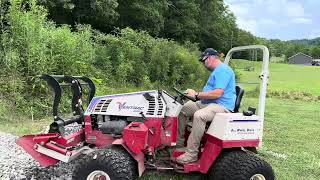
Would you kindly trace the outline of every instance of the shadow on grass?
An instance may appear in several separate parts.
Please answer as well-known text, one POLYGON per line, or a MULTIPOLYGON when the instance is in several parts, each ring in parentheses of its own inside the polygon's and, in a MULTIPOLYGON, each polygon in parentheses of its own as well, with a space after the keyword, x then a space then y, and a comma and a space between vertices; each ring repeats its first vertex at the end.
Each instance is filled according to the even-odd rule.
POLYGON ((204 175, 200 173, 192 173, 186 174, 178 173, 174 171, 162 171, 150 170, 146 170, 142 177, 138 179, 145 180, 203 180, 204 175))

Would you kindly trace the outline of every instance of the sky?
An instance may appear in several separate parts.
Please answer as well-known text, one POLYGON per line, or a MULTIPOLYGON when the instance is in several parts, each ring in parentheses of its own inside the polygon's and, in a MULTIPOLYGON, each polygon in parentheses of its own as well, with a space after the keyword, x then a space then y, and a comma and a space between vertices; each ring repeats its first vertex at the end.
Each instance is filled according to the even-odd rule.
POLYGON ((229 7, 229 8, 235 15, 237 19, 237 23, 239 28, 249 31, 256 36, 271 39, 291 40, 294 39, 312 39, 320 36, 320 0, 224 0, 229 7))

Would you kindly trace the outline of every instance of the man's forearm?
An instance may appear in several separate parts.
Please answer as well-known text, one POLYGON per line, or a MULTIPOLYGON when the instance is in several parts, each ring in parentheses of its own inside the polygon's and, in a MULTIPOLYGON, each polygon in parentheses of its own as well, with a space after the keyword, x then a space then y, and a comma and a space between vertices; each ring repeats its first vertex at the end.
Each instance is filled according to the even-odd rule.
POLYGON ((217 89, 207 92, 199 92, 198 97, 198 99, 217 99, 221 97, 224 91, 223 89, 217 89))

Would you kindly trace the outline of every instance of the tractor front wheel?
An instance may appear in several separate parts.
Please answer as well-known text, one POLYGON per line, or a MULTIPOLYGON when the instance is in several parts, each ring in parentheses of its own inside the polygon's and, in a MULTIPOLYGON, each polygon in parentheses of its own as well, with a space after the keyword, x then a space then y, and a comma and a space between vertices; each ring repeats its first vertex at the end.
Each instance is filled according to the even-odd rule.
POLYGON ((208 179, 221 180, 274 180, 274 173, 271 166, 268 163, 251 152, 247 152, 239 150, 232 150, 227 152, 223 152, 218 158, 217 160, 211 168, 208 173, 208 179))
POLYGON ((137 178, 137 166, 135 161, 128 152, 127 152, 121 147, 113 146, 105 149, 101 149, 84 156, 79 160, 75 166, 72 176, 72 180, 111 180, 115 179, 124 180, 132 180, 137 178))

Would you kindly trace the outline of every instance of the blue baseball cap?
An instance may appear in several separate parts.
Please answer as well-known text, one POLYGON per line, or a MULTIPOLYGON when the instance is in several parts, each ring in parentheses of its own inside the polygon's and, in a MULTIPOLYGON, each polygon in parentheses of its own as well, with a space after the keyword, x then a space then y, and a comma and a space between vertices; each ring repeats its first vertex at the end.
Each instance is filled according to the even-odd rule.
POLYGON ((207 59, 208 56, 220 56, 220 54, 215 49, 211 48, 207 48, 201 55, 199 59, 200 62, 201 60, 201 62, 207 59))

